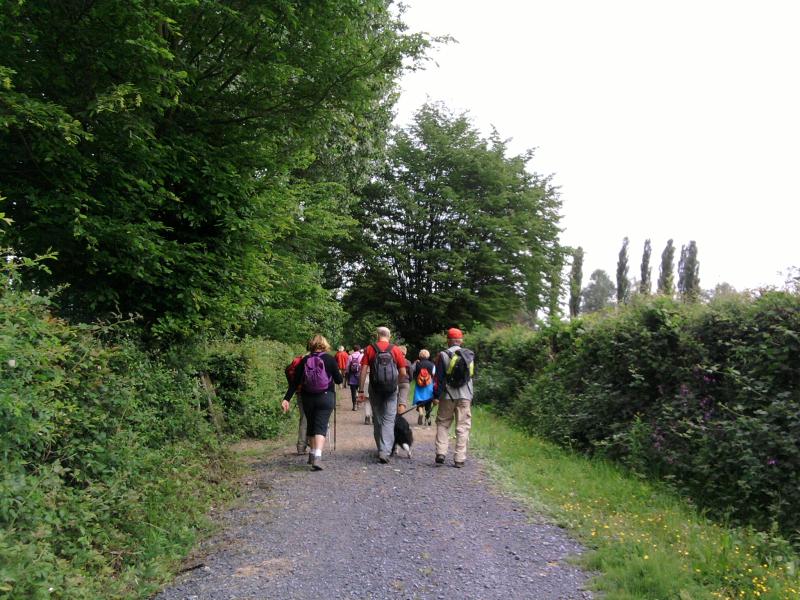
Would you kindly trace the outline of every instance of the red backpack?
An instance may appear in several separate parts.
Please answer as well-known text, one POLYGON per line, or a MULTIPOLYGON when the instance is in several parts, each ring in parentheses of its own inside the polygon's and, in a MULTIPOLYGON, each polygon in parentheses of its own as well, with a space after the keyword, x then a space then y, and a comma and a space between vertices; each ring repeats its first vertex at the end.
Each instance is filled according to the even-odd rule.
MULTIPOLYGON (((304 357, 301 355, 295 357, 290 364, 286 367, 285 372, 287 379, 288 384, 292 385, 294 381, 296 369, 304 357)), ((298 390, 299 390, 301 386, 298 386, 298 390)))

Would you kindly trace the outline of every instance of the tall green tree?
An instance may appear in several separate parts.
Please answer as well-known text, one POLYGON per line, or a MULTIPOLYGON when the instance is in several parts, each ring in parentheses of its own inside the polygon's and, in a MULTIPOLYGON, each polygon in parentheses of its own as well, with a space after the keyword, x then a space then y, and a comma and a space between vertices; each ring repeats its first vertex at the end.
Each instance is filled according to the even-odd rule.
POLYGON ((671 297, 674 295, 674 254, 675 250, 672 239, 669 239, 662 253, 657 288, 659 294, 671 297))
POLYGON ((628 278, 628 251, 629 239, 625 236, 621 249, 619 253, 616 274, 616 285, 617 303, 620 305, 628 301, 630 293, 630 282, 628 278))
POLYGON ((599 269, 592 272, 588 285, 583 289, 581 308, 583 313, 589 313, 598 311, 608 307, 613 306, 613 301, 616 289, 615 284, 604 270, 599 269))
POLYGON ((678 288, 682 299, 686 302, 696 302, 699 298, 701 293, 699 275, 699 262, 697 256, 697 246, 695 241, 690 241, 688 246, 682 246, 681 254, 679 262, 679 281, 678 288))
POLYGON ((569 313, 571 318, 577 317, 580 313, 582 281, 583 274, 582 270, 584 257, 584 252, 581 246, 572 252, 572 261, 569 284, 570 293, 569 306, 569 313))
POLYGON ((652 270, 650 266, 651 250, 651 240, 646 238, 644 245, 643 253, 640 272, 641 273, 641 277, 639 285, 639 292, 644 295, 649 295, 651 292, 651 276, 652 270))
POLYGON ((189 335, 196 331, 252 324, 293 286, 308 261, 348 223, 349 199, 343 177, 331 177, 324 164, 345 164, 373 141, 371 117, 386 113, 395 80, 405 60, 419 55, 426 43, 420 36, 409 36, 384 0, 254 0, 250 2, 155 0, 144 2, 42 0, 35 2, 7 2, 0 5, 0 162, 0 188, 8 200, 5 211, 15 222, 8 241, 20 254, 35 255, 52 248, 59 254, 49 273, 36 272, 34 286, 68 285, 60 297, 64 313, 89 319, 117 312, 141 313, 155 335, 189 335), (291 240, 299 237, 311 247, 298 256, 291 240))
POLYGON ((505 141, 494 132, 485 140, 464 114, 453 114, 441 105, 423 105, 408 128, 398 131, 392 140, 384 173, 363 190, 359 219, 363 233, 360 243, 362 255, 350 265, 351 286, 344 299, 351 315, 379 310, 391 315, 396 326, 410 343, 418 343, 424 336, 453 325, 469 327, 476 322, 489 323, 510 320, 522 310, 533 313, 548 306, 550 277, 562 251, 558 243, 560 198, 548 179, 525 169, 532 157, 531 152, 509 157, 505 141))

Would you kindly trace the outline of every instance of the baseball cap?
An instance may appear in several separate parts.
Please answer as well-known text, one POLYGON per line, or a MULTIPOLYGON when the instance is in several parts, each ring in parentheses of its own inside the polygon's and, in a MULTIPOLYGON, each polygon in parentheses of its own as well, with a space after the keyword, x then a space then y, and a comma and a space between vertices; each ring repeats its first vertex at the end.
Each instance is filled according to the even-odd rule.
POLYGON ((447 332, 447 338, 450 339, 461 339, 463 338, 463 334, 460 329, 454 328, 450 328, 447 332))

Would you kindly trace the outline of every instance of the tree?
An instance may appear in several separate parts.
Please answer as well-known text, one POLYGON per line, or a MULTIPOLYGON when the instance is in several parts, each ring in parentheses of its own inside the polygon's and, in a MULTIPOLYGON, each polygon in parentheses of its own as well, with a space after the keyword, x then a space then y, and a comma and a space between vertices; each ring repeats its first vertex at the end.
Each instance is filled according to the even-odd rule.
POLYGON ((657 288, 659 294, 672 297, 674 293, 674 253, 675 249, 673 245, 673 240, 670 239, 662 253, 657 288))
POLYGON ((558 243, 559 198, 549 179, 526 171, 532 153, 508 157, 506 143, 495 132, 484 140, 464 114, 454 115, 441 105, 423 105, 408 128, 398 131, 392 139, 384 172, 363 190, 358 218, 362 233, 359 244, 363 254, 349 266, 353 283, 344 298, 349 313, 354 314, 379 309, 393 316, 396 326, 413 345, 426 335, 456 324, 469 328, 475 322, 490 323, 511 320, 521 309, 533 313, 548 306, 552 274, 562 253, 558 243))
POLYGON ((695 241, 690 241, 689 246, 682 246, 681 255, 679 263, 679 283, 678 288, 682 298, 686 302, 696 302, 699 298, 701 292, 699 276, 699 263, 697 259, 697 247, 695 241))
POLYGON ((550 268, 548 278, 548 302, 547 306, 548 320, 551 322, 559 321, 562 315, 561 301, 563 290, 563 273, 565 257, 565 252, 563 251, 554 253, 553 259, 553 263, 550 268))
POLYGON ((651 292, 651 269, 650 265, 651 249, 651 242, 649 238, 644 242, 644 247, 641 265, 641 278, 639 284, 639 290, 642 295, 649 295, 651 292))
POLYGON ((612 306, 616 287, 613 282, 605 271, 598 269, 591 274, 589 283, 582 293, 582 313, 588 313, 595 312, 603 309, 612 306))
POLYGON ((45 0, 1 4, 0 14, 0 178, 14 224, 8 242, 21 254, 33 256, 51 248, 59 254, 49 273, 38 272, 30 284, 42 287, 69 284, 60 295, 62 312, 86 320, 118 312, 140 313, 155 335, 171 336, 250 324, 275 303, 286 280, 283 269, 305 264, 348 223, 346 184, 315 164, 356 164, 345 160, 373 142, 371 116, 387 111, 393 84, 406 58, 417 57, 427 43, 422 37, 406 35, 384 0, 258 0, 237 3, 181 0, 68 2, 45 0), (302 238, 313 247, 296 256, 291 239, 302 238))
POLYGON ((618 256, 618 261, 616 275, 617 286, 616 284, 617 303, 621 305, 627 301, 629 297, 630 287, 630 283, 628 279, 628 250, 629 240, 626 236, 623 241, 623 244, 618 256))
POLYGON ((582 277, 582 272, 584 253, 582 247, 579 247, 572 252, 573 259, 571 269, 569 286, 570 290, 569 309, 570 318, 576 318, 580 312, 582 277))

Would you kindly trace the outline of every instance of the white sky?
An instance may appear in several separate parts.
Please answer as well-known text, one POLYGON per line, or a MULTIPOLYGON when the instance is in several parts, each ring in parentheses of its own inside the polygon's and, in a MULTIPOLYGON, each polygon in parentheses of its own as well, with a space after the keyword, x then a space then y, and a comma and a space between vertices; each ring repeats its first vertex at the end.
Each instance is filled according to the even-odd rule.
POLYGON ((629 275, 638 277, 644 239, 652 238, 653 281, 657 278, 661 252, 669 238, 675 239, 677 264, 681 245, 693 240, 698 243, 701 287, 710 288, 723 280, 740 289, 783 283, 782 270, 800 263, 798 232, 800 215, 800 0, 761 0, 406 0, 405 20, 413 31, 452 35, 458 41, 434 50, 427 70, 404 76, 396 124, 404 126, 425 100, 442 101, 457 112, 467 110, 484 134, 494 125, 502 136, 512 138, 511 151, 538 148, 529 168, 541 174, 553 174, 563 200, 562 243, 585 248, 584 287, 593 269, 604 268, 613 279, 622 238, 630 237, 629 275))

